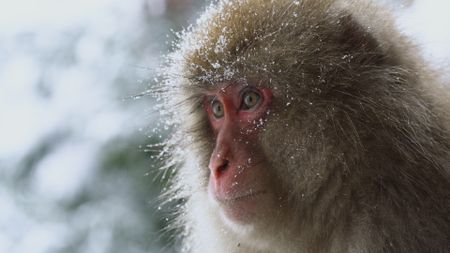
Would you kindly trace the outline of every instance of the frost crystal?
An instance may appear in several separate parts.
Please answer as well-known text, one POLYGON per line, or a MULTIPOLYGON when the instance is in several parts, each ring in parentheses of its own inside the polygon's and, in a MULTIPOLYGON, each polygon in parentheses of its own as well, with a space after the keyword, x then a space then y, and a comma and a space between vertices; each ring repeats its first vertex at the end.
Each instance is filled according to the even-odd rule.
MULTIPOLYGON (((223 53, 225 48, 226 48, 227 42, 225 36, 221 35, 220 35, 217 41, 216 45, 214 49, 214 51, 216 54, 221 53, 223 53)), ((226 31, 225 27, 223 30, 226 31)))

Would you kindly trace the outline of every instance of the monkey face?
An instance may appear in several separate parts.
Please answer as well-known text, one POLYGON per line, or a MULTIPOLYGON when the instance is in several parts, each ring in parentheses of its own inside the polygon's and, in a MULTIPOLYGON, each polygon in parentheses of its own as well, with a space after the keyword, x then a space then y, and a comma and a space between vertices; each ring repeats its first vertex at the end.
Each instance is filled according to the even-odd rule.
POLYGON ((225 83, 218 86, 206 94, 203 107, 208 117, 209 123, 212 129, 215 146, 211 154, 209 165, 210 173, 208 191, 212 201, 218 204, 226 218, 239 223, 247 223, 252 221, 262 214, 263 207, 272 204, 275 194, 272 188, 272 178, 266 165, 266 160, 258 145, 258 137, 263 128, 270 109, 272 98, 272 89, 261 87, 255 87, 239 84, 229 84, 225 83))

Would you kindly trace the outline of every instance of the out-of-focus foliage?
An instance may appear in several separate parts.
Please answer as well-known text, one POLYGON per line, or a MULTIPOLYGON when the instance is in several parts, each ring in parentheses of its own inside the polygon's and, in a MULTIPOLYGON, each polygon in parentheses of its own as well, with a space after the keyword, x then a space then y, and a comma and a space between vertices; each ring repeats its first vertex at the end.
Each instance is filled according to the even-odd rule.
POLYGON ((164 137, 153 133, 157 114, 152 110, 153 100, 149 95, 135 100, 134 95, 144 92, 152 82, 163 55, 168 51, 173 35, 170 30, 180 30, 204 2, 191 0, 73 1, 42 0, 36 1, 2 1, 0 15, 0 252, 18 253, 85 252, 111 253, 172 252, 171 234, 161 232, 169 216, 164 208, 160 208, 157 198, 165 182, 156 176, 158 166, 151 156, 156 150, 145 152, 145 145, 158 142, 164 137))

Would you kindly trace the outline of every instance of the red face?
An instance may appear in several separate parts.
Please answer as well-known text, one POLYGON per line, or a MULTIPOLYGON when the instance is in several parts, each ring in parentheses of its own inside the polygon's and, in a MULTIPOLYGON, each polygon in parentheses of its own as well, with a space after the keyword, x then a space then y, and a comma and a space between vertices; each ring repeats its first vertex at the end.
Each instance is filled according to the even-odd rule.
POLYGON ((220 86, 206 95, 205 106, 214 134, 216 144, 211 156, 209 166, 210 171, 209 192, 219 204, 227 217, 235 222, 246 223, 259 215, 264 205, 267 204, 272 194, 269 189, 271 177, 265 165, 265 159, 258 145, 258 135, 263 130, 263 126, 268 114, 272 98, 272 91, 268 88, 255 87, 236 84, 220 86))

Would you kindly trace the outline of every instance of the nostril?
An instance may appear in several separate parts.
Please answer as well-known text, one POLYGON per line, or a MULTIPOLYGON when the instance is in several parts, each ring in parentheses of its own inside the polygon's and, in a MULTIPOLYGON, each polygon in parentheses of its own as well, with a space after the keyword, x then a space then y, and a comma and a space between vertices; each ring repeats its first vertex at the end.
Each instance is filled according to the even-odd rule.
POLYGON ((230 166, 230 160, 229 160, 222 155, 214 154, 213 154, 210 161, 209 168, 213 175, 217 178, 219 177, 227 171, 230 166))
POLYGON ((217 169, 217 173, 221 174, 221 173, 225 172, 228 168, 229 162, 228 160, 224 160, 222 165, 220 165, 217 169))

